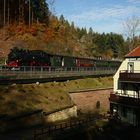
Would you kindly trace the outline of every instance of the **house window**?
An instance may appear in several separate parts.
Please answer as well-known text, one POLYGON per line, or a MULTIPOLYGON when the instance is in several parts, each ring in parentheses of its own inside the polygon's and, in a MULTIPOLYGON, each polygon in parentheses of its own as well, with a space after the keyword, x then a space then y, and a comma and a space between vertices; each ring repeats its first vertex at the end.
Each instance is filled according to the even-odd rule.
POLYGON ((134 72, 134 62, 128 62, 128 69, 127 67, 128 71, 129 72, 134 72))
POLYGON ((123 83, 122 86, 123 93, 122 94, 126 95, 127 93, 127 89, 128 87, 126 83, 123 83))

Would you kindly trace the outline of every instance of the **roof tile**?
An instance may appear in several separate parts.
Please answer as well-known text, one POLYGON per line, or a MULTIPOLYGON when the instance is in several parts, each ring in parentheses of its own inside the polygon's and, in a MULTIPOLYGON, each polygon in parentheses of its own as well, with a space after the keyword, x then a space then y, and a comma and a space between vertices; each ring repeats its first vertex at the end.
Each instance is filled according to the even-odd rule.
POLYGON ((140 57, 140 45, 134 49, 129 53, 124 57, 140 57))

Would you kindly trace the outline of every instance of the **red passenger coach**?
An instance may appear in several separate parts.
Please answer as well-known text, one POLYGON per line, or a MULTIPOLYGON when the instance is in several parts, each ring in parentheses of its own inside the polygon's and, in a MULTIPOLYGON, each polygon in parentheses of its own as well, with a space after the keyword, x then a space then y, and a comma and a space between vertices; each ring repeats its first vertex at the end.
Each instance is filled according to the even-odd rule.
POLYGON ((76 61, 76 66, 79 67, 94 67, 95 65, 95 64, 94 60, 90 59, 82 58, 77 58, 76 61))

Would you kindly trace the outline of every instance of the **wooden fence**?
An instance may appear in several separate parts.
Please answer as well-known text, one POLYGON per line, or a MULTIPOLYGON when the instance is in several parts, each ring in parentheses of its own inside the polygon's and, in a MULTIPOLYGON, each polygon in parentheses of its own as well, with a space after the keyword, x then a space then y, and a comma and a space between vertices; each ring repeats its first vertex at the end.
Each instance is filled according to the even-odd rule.
POLYGON ((53 125, 50 125, 45 127, 39 128, 35 128, 34 131, 34 140, 39 140, 43 138, 44 137, 46 137, 46 140, 48 136, 52 136, 53 134, 57 132, 62 133, 60 132, 64 133, 65 130, 70 130, 74 128, 76 129, 81 128, 85 126, 86 127, 90 125, 95 123, 95 121, 102 118, 101 114, 100 116, 96 117, 98 116, 94 117, 96 116, 90 116, 83 119, 79 119, 77 120, 64 122, 53 125))

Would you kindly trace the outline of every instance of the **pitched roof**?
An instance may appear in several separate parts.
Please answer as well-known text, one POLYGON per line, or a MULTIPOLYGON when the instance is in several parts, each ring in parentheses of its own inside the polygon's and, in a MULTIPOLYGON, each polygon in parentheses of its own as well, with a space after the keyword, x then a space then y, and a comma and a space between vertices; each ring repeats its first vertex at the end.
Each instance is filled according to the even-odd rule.
POLYGON ((136 57, 140 57, 140 45, 134 49, 124 57, 128 58, 127 57, 131 58, 132 56, 132 58, 136 57))

